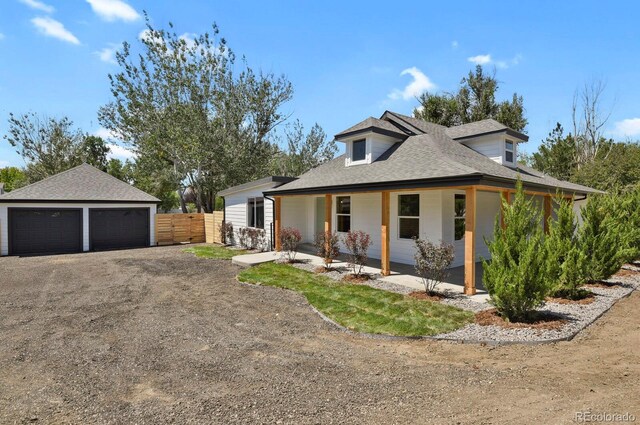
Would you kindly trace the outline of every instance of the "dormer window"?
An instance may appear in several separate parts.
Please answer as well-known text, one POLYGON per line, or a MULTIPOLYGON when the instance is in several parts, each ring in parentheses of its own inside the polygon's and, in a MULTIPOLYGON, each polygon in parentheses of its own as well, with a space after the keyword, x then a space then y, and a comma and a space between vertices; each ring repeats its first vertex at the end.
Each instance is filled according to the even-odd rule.
POLYGON ((364 161, 366 158, 366 139, 359 139, 361 140, 356 140, 352 142, 352 153, 351 158, 352 162, 360 161, 364 161))
POLYGON ((505 162, 513 163, 514 161, 514 142, 510 140, 506 140, 505 145, 505 162))

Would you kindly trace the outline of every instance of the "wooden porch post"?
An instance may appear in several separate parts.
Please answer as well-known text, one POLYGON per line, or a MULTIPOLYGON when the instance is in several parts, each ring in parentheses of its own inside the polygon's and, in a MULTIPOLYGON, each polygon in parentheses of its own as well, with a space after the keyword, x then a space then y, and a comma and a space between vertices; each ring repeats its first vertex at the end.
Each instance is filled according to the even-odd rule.
POLYGON ((475 238, 476 216, 476 195, 477 191, 475 187, 466 189, 465 226, 465 239, 464 282, 464 293, 467 295, 473 295, 476 293, 475 278, 475 256, 475 238))
MULTIPOLYGON (((506 190, 501 192, 501 199, 506 201, 507 204, 510 204, 511 200, 510 199, 510 194, 508 190, 506 190)), ((500 222, 502 229, 506 229, 506 224, 504 218, 504 211, 503 204, 501 201, 501 217, 500 222)))
POLYGON ((332 195, 328 194, 325 194, 325 229, 324 227, 325 232, 327 232, 331 233, 332 231, 332 195))
POLYGON ((275 223, 274 227, 275 229, 274 233, 275 241, 275 251, 281 251, 281 244, 280 237, 282 224, 281 221, 281 211, 282 199, 279 195, 274 197, 275 203, 275 223))
POLYGON ((381 273, 384 277, 390 275, 390 252, 389 248, 390 236, 390 231, 389 227, 390 223, 390 191, 383 191, 381 194, 382 201, 381 214, 381 238, 382 242, 381 259, 381 273))
POLYGON ((549 221, 551 216, 552 206, 552 200, 551 195, 545 195, 544 198, 544 230, 545 234, 549 234, 549 221))

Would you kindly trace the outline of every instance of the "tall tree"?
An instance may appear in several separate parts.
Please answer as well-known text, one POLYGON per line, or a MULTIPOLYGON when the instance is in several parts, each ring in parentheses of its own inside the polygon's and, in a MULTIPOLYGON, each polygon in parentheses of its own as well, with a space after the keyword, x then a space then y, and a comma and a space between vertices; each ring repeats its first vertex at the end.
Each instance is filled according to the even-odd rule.
POLYGON ((601 80, 594 79, 586 83, 575 92, 572 105, 572 114, 573 134, 576 140, 576 159, 577 167, 580 168, 584 165, 591 162, 603 154, 606 156, 612 141, 604 136, 604 128, 609 119, 611 113, 610 109, 606 110, 603 106, 604 93, 606 88, 606 83, 601 80))
POLYGON ((335 155, 337 151, 337 146, 334 140, 327 138, 326 134, 320 125, 316 123, 306 135, 304 133, 304 126, 297 120, 285 129, 286 149, 274 155, 272 168, 274 174, 286 176, 298 176, 332 159, 335 155))
POLYGON ((556 178, 563 180, 569 180, 575 172, 577 167, 576 158, 576 153, 577 149, 574 137, 570 134, 565 136, 563 126, 558 122, 555 128, 549 134, 539 147, 537 152, 534 152, 528 159, 529 165, 536 169, 556 178))
POLYGON ((482 66, 478 65, 474 71, 470 71, 467 77, 462 78, 458 92, 454 94, 445 92, 439 94, 425 93, 419 97, 421 107, 414 111, 414 117, 449 127, 486 119, 492 118, 517 131, 523 131, 528 122, 524 115, 523 97, 514 93, 511 100, 497 101, 496 96, 499 85, 494 73, 489 75, 484 72, 482 66))
POLYGON ((291 98, 293 88, 284 76, 256 73, 243 62, 241 67, 235 64, 235 56, 228 48, 225 40, 220 38, 217 26, 213 26, 212 34, 206 33, 193 38, 176 35, 171 24, 169 31, 152 27, 147 16, 147 28, 142 39, 143 52, 139 55, 132 53, 129 43, 124 42, 122 50, 115 55, 121 71, 109 77, 114 98, 112 102, 102 107, 99 112, 99 121, 106 128, 118 134, 133 147, 140 158, 148 157, 155 163, 170 164, 173 182, 181 194, 187 186, 196 192, 198 210, 212 211, 216 195, 222 188, 247 181, 267 169, 272 148, 270 139, 273 128, 287 118, 280 111, 281 106, 291 98), (234 69, 240 69, 238 75, 233 74, 234 69))
POLYGON ((5 138, 17 151, 26 162, 25 174, 29 184, 86 162, 96 165, 105 164, 109 149, 102 139, 85 135, 80 129, 74 128, 73 122, 69 118, 65 117, 58 119, 50 117, 41 117, 34 113, 29 113, 18 116, 10 113, 9 122, 9 130, 5 138))
POLYGON ((0 183, 4 184, 3 188, 7 193, 22 186, 26 184, 26 176, 23 171, 19 168, 15 167, 5 167, 0 169, 0 183))

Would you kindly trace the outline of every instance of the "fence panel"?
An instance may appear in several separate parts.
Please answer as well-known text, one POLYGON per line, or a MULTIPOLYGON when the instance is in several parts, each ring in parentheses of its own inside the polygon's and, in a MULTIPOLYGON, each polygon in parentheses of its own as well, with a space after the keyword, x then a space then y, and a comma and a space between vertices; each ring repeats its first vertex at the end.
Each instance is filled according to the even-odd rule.
POLYGON ((192 214, 156 214, 155 218, 156 240, 158 245, 169 245, 183 243, 198 243, 205 242, 205 214, 198 213, 192 214))

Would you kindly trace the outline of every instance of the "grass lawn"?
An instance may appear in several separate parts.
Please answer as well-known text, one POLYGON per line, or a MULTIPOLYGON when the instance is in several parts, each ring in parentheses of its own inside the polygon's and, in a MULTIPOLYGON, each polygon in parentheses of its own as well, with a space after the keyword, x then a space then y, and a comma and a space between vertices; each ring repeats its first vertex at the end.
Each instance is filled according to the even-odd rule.
POLYGON ((296 291, 304 295, 312 305, 332 320, 352 330, 361 332, 402 336, 411 336, 434 335, 452 331, 473 321, 473 314, 454 307, 431 301, 419 300, 406 296, 361 285, 357 285, 339 282, 324 276, 318 275, 283 264, 266 263, 261 265, 243 270, 238 277, 240 281, 284 288, 296 291))
POLYGON ((244 250, 230 249, 223 246, 215 245, 204 245, 200 246, 197 246, 184 249, 184 252, 194 253, 197 257, 215 259, 230 259, 234 256, 239 255, 246 253, 244 250))

